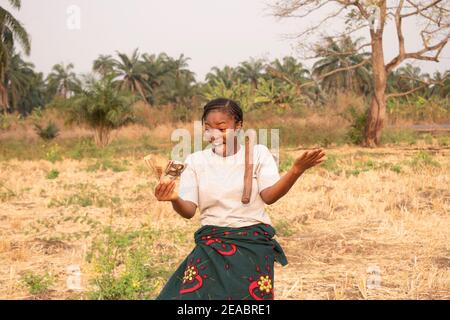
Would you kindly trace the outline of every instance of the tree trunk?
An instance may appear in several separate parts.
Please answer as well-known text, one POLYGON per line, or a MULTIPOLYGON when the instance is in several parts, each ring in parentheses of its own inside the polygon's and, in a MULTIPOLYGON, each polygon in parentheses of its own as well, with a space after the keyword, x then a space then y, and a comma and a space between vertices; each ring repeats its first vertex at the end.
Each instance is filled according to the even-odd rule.
POLYGON ((4 68, 0 69, 0 109, 4 115, 5 114, 6 114, 9 106, 8 101, 8 92, 7 88, 5 84, 5 79, 4 68))
POLYGON ((255 92, 258 88, 258 84, 256 79, 254 78, 252 78, 251 81, 252 92, 255 92))
POLYGON ((371 32, 372 40, 372 54, 373 80, 374 90, 369 109, 368 109, 366 125, 364 135, 364 140, 363 145, 366 147, 375 147, 380 145, 381 133, 384 125, 386 113, 386 97, 385 93, 387 85, 387 74, 385 68, 382 39, 382 32, 371 32))
POLYGON ((98 126, 98 127, 94 129, 94 140, 97 146, 98 146, 102 148, 109 144, 110 132, 110 128, 109 128, 105 126, 98 126))
POLYGON ((8 93, 5 87, 1 84, 0 85, 0 109, 4 115, 5 114, 7 113, 8 105, 8 93))

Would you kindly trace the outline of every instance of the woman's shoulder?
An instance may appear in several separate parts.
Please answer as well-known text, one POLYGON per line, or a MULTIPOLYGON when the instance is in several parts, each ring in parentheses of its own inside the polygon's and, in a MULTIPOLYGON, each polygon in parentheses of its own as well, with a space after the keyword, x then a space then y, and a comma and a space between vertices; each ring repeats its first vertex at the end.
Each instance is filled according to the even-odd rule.
POLYGON ((265 153, 270 152, 267 146, 263 144, 257 144, 254 146, 257 151, 263 153, 265 153))
POLYGON ((255 152, 260 155, 273 155, 272 153, 266 145, 262 144, 257 144, 253 147, 255 148, 255 152))
POLYGON ((203 162, 207 153, 208 151, 209 153, 209 149, 203 149, 205 150, 201 150, 195 151, 187 155, 185 159, 185 162, 190 163, 196 163, 203 162))

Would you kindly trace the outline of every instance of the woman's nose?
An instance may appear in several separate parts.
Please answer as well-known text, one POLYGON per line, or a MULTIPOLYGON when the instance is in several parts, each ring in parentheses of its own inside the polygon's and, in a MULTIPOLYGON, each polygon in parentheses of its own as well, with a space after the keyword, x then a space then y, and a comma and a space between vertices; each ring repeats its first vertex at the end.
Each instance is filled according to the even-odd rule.
POLYGON ((205 132, 205 136, 211 141, 213 139, 218 139, 222 137, 221 131, 213 129, 205 132))

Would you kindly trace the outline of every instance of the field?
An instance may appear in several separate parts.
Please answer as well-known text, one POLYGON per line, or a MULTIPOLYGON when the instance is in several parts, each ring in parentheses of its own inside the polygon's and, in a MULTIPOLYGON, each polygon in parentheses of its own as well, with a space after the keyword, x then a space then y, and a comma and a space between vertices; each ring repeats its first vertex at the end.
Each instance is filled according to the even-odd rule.
MULTIPOLYGON (((340 1, 298 0, 240 2, 222 1, 220 11, 199 1, 182 7, 158 1, 158 13, 148 20, 142 15, 155 9, 151 1, 111 1, 93 5, 58 2, 59 8, 31 1, 7 0, 0 7, 0 300, 154 300, 172 274, 194 247, 194 234, 201 226, 198 212, 191 220, 184 219, 173 210, 170 202, 158 202, 153 192, 159 182, 142 158, 151 153, 160 165, 176 158, 176 152, 188 146, 206 145, 213 140, 204 136, 209 126, 225 134, 227 129, 256 129, 259 142, 276 152, 281 175, 294 166, 299 170, 315 162, 308 157, 295 162, 306 150, 321 148, 327 153, 324 161, 304 173, 284 197, 266 208, 289 263, 275 266, 274 299, 301 300, 370 300, 375 299, 450 300, 450 67, 449 61, 450 1, 340 1), (57 49, 44 56, 49 38, 61 41, 57 49), (37 29, 35 11, 48 15, 37 29), (79 55, 79 38, 92 43, 79 55), (204 50, 204 42, 211 48, 222 48, 211 54, 204 50), (125 25, 114 23, 118 17, 132 22, 125 25), (164 33, 135 31, 162 29, 164 33), (214 122, 212 114, 225 116, 214 122), (301 23, 291 23, 293 18, 303 19, 301 23)), ((269 198, 284 189, 282 183, 269 192, 269 198)), ((186 279, 199 279, 200 273, 187 273, 186 279)), ((261 291, 270 287, 265 279, 259 283, 261 291)))
MULTIPOLYGON (((326 148, 327 160, 320 166, 305 173, 285 197, 267 208, 277 231, 277 239, 285 250, 289 263, 285 268, 277 265, 275 271, 275 299, 450 299, 450 148, 423 143, 422 144, 389 146, 370 150, 346 145, 326 148)), ((199 226, 198 214, 191 220, 185 220, 172 211, 170 204, 156 201, 152 193, 156 180, 151 177, 140 156, 131 154, 118 157, 103 154, 88 156, 75 152, 73 157, 58 156, 58 150, 48 149, 43 158, 19 159, 3 156, 0 165, 0 299, 153 299, 169 276, 194 246, 193 234, 199 226), (78 264, 81 269, 82 291, 67 290, 67 265, 78 264)), ((303 149, 282 149, 280 169, 286 170, 294 157, 302 153, 303 149)))

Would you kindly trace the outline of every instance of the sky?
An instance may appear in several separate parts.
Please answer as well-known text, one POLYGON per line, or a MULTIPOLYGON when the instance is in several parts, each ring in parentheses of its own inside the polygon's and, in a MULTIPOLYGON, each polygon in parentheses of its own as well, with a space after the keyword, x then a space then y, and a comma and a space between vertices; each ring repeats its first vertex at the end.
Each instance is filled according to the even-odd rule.
MULTIPOLYGON (((155 53, 165 52, 174 58, 182 54, 190 58, 188 67, 195 72, 197 81, 201 81, 213 66, 222 67, 226 65, 235 66, 251 57, 273 60, 288 55, 299 56, 295 40, 285 37, 303 31, 311 22, 306 19, 288 19, 280 21, 272 16, 268 4, 275 2, 270 0, 26 0, 22 0, 22 7, 20 11, 11 10, 16 18, 22 22, 31 36, 31 54, 27 59, 35 64, 37 70, 47 74, 55 63, 74 63, 76 73, 88 73, 91 69, 93 60, 101 54, 115 55, 116 51, 131 54, 136 47, 140 52, 155 53)), ((427 72, 432 73, 436 70, 450 69, 450 44, 441 53, 442 59, 439 63, 431 62, 413 62, 427 72)), ((408 48, 414 49, 420 42, 416 25, 411 23, 404 28, 408 48)), ((388 30, 385 39, 386 61, 397 53, 394 30, 388 30)), ((0 5, 8 8, 7 0, 0 0, 0 5)), ((301 61, 310 67, 313 61, 301 61)))

